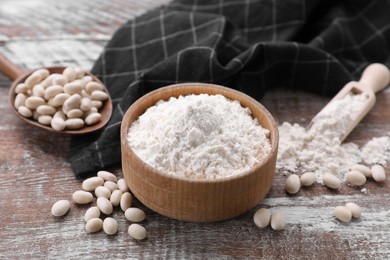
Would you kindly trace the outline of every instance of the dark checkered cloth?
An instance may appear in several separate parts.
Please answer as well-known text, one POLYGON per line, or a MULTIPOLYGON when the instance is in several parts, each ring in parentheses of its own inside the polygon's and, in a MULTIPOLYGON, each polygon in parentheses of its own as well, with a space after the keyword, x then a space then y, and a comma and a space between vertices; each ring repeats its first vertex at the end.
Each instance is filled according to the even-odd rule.
POLYGON ((114 112, 111 120, 102 133, 73 138, 70 145, 69 158, 77 178, 83 178, 101 169, 120 166, 120 125, 123 114, 133 102, 146 93, 166 85, 183 82, 205 82, 218 84, 240 90, 260 100, 267 90, 278 87, 308 91, 322 95, 332 96, 348 81, 359 78, 364 68, 370 63, 379 62, 390 66, 390 0, 369 1, 365 0, 326 1, 314 0, 178 0, 127 22, 113 35, 92 70, 108 87, 113 100, 114 112))

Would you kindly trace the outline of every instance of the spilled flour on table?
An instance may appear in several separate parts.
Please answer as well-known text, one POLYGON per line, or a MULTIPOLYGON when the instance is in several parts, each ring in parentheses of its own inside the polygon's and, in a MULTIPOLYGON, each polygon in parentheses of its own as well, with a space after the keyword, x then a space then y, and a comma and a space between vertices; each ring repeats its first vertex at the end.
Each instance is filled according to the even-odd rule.
POLYGON ((284 123, 279 126, 279 136, 280 134, 277 169, 286 174, 311 171, 315 173, 316 177, 318 183, 322 183, 322 176, 326 173, 330 173, 338 177, 341 181, 345 181, 345 175, 353 164, 361 163, 369 165, 376 164, 385 165, 390 159, 390 137, 386 136, 372 139, 367 144, 360 148, 355 143, 343 143, 339 140, 341 135, 345 130, 349 121, 352 120, 355 113, 359 112, 362 105, 365 100, 364 95, 357 94, 355 95, 348 95, 344 98, 331 103, 315 117, 313 126, 309 129, 297 124, 284 123))

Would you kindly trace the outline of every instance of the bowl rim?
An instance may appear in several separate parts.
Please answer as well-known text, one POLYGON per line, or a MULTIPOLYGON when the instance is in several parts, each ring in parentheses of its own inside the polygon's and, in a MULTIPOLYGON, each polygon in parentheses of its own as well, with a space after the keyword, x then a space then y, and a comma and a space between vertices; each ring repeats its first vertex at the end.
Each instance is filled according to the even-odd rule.
MULTIPOLYGON (((273 153, 277 151, 279 139, 279 134, 276 121, 270 112, 259 102, 243 92, 230 88, 215 84, 194 82, 188 82, 184 83, 170 84, 149 92, 139 98, 128 108, 123 116, 120 130, 121 146, 129 153, 140 163, 152 173, 163 177, 191 183, 215 183, 231 181, 243 178, 254 173, 264 165, 269 162, 273 153), (128 132, 132 123, 138 119, 148 108, 147 108, 133 121, 129 123, 129 119, 124 125, 123 120, 129 117, 129 114, 138 106, 150 98, 159 93, 169 90, 188 88, 189 89, 195 87, 193 86, 205 87, 225 92, 231 92, 244 98, 253 103, 261 109, 268 121, 274 126, 273 130, 267 128, 272 136, 270 139, 271 149, 266 157, 261 162, 256 164, 256 165, 248 170, 243 171, 236 174, 225 177, 221 177, 213 179, 203 178, 194 178, 167 173, 156 169, 147 163, 138 156, 131 147, 127 140, 128 132)), ((234 100, 221 93, 217 93, 230 100, 234 100)), ((251 114, 253 114, 252 108, 246 107, 251 110, 251 114)), ((181 96, 192 95, 190 93, 181 96)), ((244 107, 240 101, 240 105, 244 107)), ((209 93, 205 92, 203 93, 207 94, 209 93)), ((154 106, 157 101, 153 104, 154 106)))

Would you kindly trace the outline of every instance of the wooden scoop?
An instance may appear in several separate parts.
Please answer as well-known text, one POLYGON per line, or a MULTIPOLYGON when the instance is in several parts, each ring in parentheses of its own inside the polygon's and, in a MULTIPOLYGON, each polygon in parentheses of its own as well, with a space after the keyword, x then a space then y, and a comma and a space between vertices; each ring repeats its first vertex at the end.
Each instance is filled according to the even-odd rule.
MULTIPOLYGON (((342 129, 340 136, 341 143, 357 125, 370 110, 374 106, 376 99, 375 93, 376 93, 383 89, 389 84, 390 78, 390 70, 385 66, 379 63, 375 63, 370 65, 364 70, 359 82, 353 81, 346 84, 338 93, 313 119, 309 126, 310 129, 315 128, 319 120, 319 116, 331 106, 345 98, 349 95, 363 95, 362 102, 357 108, 354 108, 353 116, 346 122, 337 122, 338 124, 343 123, 347 124, 342 129)), ((337 119, 337 114, 332 117, 337 119)))
MULTIPOLYGON (((110 96, 108 100, 104 101, 103 106, 98 110, 101 115, 101 120, 96 124, 89 126, 85 126, 79 129, 75 130, 69 130, 57 131, 49 126, 43 125, 33 119, 24 117, 20 115, 14 106, 14 101, 16 96, 15 89, 19 83, 23 83, 26 79, 33 71, 25 71, 14 64, 4 57, 5 56, 0 55, 0 72, 6 76, 13 81, 13 83, 9 91, 9 101, 12 111, 23 120, 28 123, 37 127, 53 132, 61 134, 72 135, 80 135, 90 133, 99 130, 105 126, 108 122, 111 116, 112 112, 112 104, 110 96)), ((51 73, 49 74, 58 73, 62 73, 66 67, 58 66, 54 66, 45 68, 51 73)), ((109 94, 106 88, 102 82, 96 77, 87 71, 86 74, 92 77, 94 81, 100 83, 105 87, 104 91, 109 94)))

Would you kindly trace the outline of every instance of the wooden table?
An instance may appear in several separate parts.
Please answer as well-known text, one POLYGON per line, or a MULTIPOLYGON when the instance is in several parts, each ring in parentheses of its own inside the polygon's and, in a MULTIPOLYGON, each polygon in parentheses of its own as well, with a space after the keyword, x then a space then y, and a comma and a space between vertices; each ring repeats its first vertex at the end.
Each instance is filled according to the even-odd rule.
MULTIPOLYGON (((370 191, 366 194, 345 185, 339 192, 332 192, 320 185, 301 190, 296 196, 285 194, 284 187, 285 176, 277 172, 272 188, 266 199, 251 211, 236 218, 216 223, 186 223, 170 219, 153 212, 135 200, 134 205, 146 211, 147 219, 142 223, 148 229, 148 238, 143 241, 135 241, 127 234, 128 222, 120 210, 114 211, 113 216, 119 223, 119 233, 110 237, 101 232, 93 234, 86 233, 83 217, 88 206, 72 205, 70 212, 64 218, 55 218, 50 213, 51 206, 57 199, 71 199, 72 192, 81 188, 81 180, 76 180, 66 159, 69 138, 30 127, 11 112, 7 99, 7 93, 11 82, 1 75, 0 80, 0 251, 0 259, 58 258, 63 259, 97 258, 101 259, 148 258, 210 259, 214 258, 297 259, 389 259, 390 255, 390 182, 388 177, 384 184, 369 182, 364 186, 370 191), (288 218, 285 230, 277 232, 270 228, 260 229, 253 224, 254 211, 263 206, 284 212, 288 218), (361 219, 343 225, 332 216, 332 207, 350 201, 358 202, 364 211, 361 219)), ((26 69, 59 63, 79 65, 89 69, 110 36, 122 22, 165 1, 83 1, 70 0, 66 2, 43 0, 17 1, 1 0, 0 5, 0 52, 26 69), (90 15, 90 10, 96 11, 100 15, 90 15), (101 11, 109 8, 110 14, 101 11), (67 20, 64 14, 72 15, 67 20), (104 7, 96 10, 97 5, 104 7)), ((279 90, 266 95, 262 102, 279 122, 288 121, 305 125, 330 99, 304 93, 279 90)), ((390 90, 379 93, 376 106, 346 140, 362 145, 372 138, 386 135, 390 130, 390 90)), ((118 176, 122 176, 120 169, 113 169, 118 176)))

